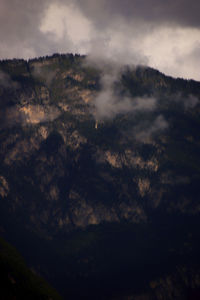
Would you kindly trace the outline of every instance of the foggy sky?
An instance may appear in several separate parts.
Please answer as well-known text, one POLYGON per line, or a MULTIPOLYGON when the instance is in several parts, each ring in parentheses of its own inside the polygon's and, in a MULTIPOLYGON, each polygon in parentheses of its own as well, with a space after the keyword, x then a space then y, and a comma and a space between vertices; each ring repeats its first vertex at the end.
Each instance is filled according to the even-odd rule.
POLYGON ((89 54, 99 58, 114 59, 122 64, 136 64, 140 63, 149 65, 171 75, 200 80, 200 72, 198 68, 200 57, 200 20, 199 16, 200 4, 199 0, 145 0, 53 0, 0 0, 0 58, 27 58, 52 54, 56 52, 89 54))

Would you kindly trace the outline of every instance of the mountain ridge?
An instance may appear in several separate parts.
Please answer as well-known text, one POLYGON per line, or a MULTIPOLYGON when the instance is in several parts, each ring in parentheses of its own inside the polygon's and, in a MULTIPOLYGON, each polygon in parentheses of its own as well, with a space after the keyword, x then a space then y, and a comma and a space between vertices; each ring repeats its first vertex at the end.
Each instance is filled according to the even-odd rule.
MULTIPOLYGON (((0 106, 1 112, 0 135, 1 146, 0 151, 0 201, 1 226, 7 239, 17 247, 26 258, 30 267, 37 269, 65 296, 80 297, 81 293, 89 298, 97 293, 100 277, 102 281, 102 297, 106 297, 108 290, 117 296, 121 285, 120 295, 126 294, 128 290, 137 294, 137 285, 147 286, 147 282, 167 274, 168 260, 176 270, 176 260, 183 270, 185 265, 195 265, 191 257, 193 253, 199 267, 196 242, 200 207, 198 201, 200 193, 199 189, 200 169, 199 151, 200 107, 200 83, 192 80, 174 79, 150 68, 129 66, 124 67, 92 65, 85 56, 56 54, 51 57, 35 59, 27 61, 22 60, 0 61, 0 106), (159 257, 161 267, 155 267, 155 275, 152 270, 156 263, 155 254, 159 257), (114 289, 114 279, 119 283, 119 289, 114 289), (152 267, 144 269, 143 260, 152 267), (148 275, 140 275, 137 280, 138 272, 142 274, 143 269, 148 275), (88 290, 92 281, 95 289, 88 290), (65 280, 71 282, 66 288, 65 280), (130 280, 138 282, 135 287, 130 280), (106 281, 106 277, 110 284, 110 291, 106 281), (145 247, 150 250, 147 255, 145 247), (78 283, 80 291, 75 288, 78 283), (188 228, 184 223, 185 218, 188 228)), ((146 299, 162 297, 162 292, 160 296, 145 295, 146 299)), ((199 281, 195 279, 195 290, 199 285, 199 281)), ((176 299, 182 299, 182 290, 176 299)), ((191 284, 183 289, 193 289, 191 284)), ((168 290, 164 290, 170 300, 168 290)))

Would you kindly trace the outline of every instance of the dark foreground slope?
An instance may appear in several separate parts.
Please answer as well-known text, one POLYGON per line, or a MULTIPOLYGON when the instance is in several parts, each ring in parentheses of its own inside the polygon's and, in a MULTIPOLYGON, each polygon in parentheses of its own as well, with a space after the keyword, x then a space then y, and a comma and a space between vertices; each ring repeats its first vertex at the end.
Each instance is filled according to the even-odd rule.
POLYGON ((0 293, 0 297, 2 300, 31 299, 39 299, 43 300, 58 299, 62 298, 42 279, 29 270, 25 264, 23 260, 14 247, 13 247, 7 243, 1 238, 0 241, 0 284, 1 288, 0 293))
POLYGON ((85 57, 69 55, 55 55, 51 57, 32 60, 28 62, 21 60, 4 61, 0 63, 0 143, 0 226, 2 234, 18 248, 30 266, 43 276, 67 298, 74 299, 195 299, 199 294, 200 281, 199 277, 200 263, 199 257, 200 165, 200 83, 167 77, 155 70, 143 67, 124 67, 109 87, 105 87, 106 70, 86 64, 85 57), (110 115, 98 111, 104 108, 99 101, 108 95, 112 89, 111 97, 116 100, 111 105, 110 115))

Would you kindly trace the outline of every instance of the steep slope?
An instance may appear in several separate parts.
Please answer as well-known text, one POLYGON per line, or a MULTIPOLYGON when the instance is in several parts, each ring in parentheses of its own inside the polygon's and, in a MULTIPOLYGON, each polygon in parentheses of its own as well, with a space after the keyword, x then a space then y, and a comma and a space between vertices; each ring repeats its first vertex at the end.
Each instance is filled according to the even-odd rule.
POLYGON ((0 275, 1 289, 0 296, 2 300, 10 299, 39 299, 43 300, 52 299, 61 299, 61 297, 42 279, 37 276, 31 271, 27 268, 21 256, 17 253, 16 249, 7 243, 1 238, 0 241, 0 275))
MULTIPOLYGON (((99 281, 102 281, 100 297, 123 296, 146 289, 152 280, 167 276, 178 276, 176 269, 198 274, 199 224, 200 136, 200 83, 167 77, 155 70, 144 67, 109 67, 97 65, 92 66, 84 56, 58 55, 28 61, 18 60, 4 61, 0 62, 0 106, 1 110, 0 139, 1 143, 0 154, 0 214, 1 230, 8 239, 18 247, 29 263, 66 295, 93 297, 99 288, 99 281)), ((199 281, 195 279, 195 283, 184 284, 176 299, 183 299, 184 290, 198 289, 199 281)), ((171 284, 177 286, 177 280, 173 279, 171 284)))

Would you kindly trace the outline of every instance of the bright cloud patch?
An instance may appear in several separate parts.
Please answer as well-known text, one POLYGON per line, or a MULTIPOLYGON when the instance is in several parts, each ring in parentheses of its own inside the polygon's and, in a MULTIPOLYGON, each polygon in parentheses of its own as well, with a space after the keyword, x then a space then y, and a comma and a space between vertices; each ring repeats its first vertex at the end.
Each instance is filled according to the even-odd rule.
POLYGON ((187 0, 171 0, 167 1, 157 0, 146 1, 130 0, 83 0, 19 0, 0 0, 0 38, 1 42, 0 49, 0 58, 27 58, 49 55, 56 53, 71 53, 90 54, 94 62, 98 59, 102 61, 111 60, 119 65, 128 64, 142 64, 152 66, 169 75, 200 80, 200 73, 198 69, 200 58, 200 20, 199 16, 200 2, 196 0, 191 1, 187 0))
POLYGON ((52 34, 52 38, 56 39, 58 42, 62 39, 70 39, 75 49, 80 52, 85 52, 86 50, 85 46, 89 41, 91 33, 91 25, 88 19, 80 12, 78 8, 71 5, 66 6, 62 5, 53 4, 49 6, 40 28, 41 32, 45 34, 52 34))
POLYGON ((200 29, 184 28, 162 28, 160 29, 155 29, 153 33, 149 35, 144 36, 141 41, 142 46, 143 50, 148 58, 149 62, 148 64, 170 75, 175 76, 189 78, 195 78, 200 81, 200 75, 199 68, 197 68, 197 63, 200 59, 200 29))

